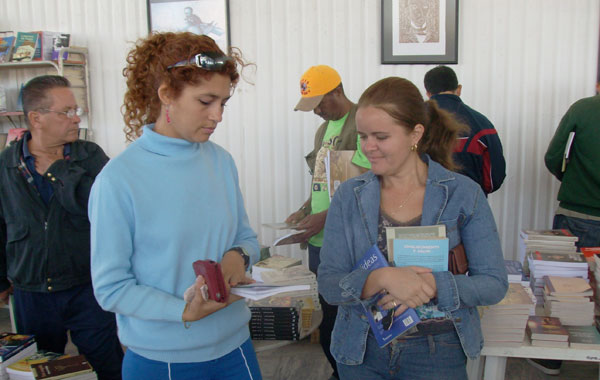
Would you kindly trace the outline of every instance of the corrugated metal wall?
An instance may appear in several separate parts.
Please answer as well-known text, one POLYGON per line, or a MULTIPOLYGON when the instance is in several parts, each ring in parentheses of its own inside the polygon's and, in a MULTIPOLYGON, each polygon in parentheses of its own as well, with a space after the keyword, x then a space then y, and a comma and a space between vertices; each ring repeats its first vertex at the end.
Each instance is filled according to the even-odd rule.
MULTIPOLYGON (((310 180, 303 157, 312 147, 314 133, 321 120, 315 115, 292 111, 298 99, 298 80, 305 69, 314 64, 329 64, 339 70, 349 99, 356 100, 368 85, 380 78, 393 75, 406 77, 423 89, 422 78, 431 65, 380 65, 381 5, 379 0, 230 0, 231 40, 257 68, 244 72, 251 84, 242 81, 228 106, 224 118, 213 139, 233 153, 239 168, 242 188, 252 224, 265 244, 276 238, 274 232, 261 227, 261 223, 282 220, 309 196, 310 180)), ((600 6, 598 0, 460 0, 459 5, 459 64, 454 67, 463 86, 462 100, 487 116, 495 125, 503 142, 507 164, 507 177, 502 189, 489 197, 497 222, 506 258, 516 258, 517 235, 520 228, 549 228, 559 183, 546 172, 543 162, 544 152, 562 115, 575 100, 593 94, 597 68, 600 6)), ((121 73, 127 51, 135 40, 147 33, 146 0, 0 0, 0 30, 52 30, 72 33, 72 44, 88 46, 90 50, 94 138, 112 157, 125 148, 120 110, 124 89, 121 73)), ((278 250, 283 254, 301 255, 296 247, 278 250)))

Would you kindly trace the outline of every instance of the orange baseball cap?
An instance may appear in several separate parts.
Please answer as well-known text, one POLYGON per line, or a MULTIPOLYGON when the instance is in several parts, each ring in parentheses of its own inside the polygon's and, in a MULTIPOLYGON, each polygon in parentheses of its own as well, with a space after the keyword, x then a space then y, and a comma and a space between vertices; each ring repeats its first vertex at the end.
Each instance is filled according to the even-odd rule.
POLYGON ((293 110, 308 111, 312 111, 321 101, 325 95, 337 87, 341 82, 341 78, 337 71, 329 66, 325 65, 311 66, 302 76, 300 80, 300 85, 301 99, 293 110))

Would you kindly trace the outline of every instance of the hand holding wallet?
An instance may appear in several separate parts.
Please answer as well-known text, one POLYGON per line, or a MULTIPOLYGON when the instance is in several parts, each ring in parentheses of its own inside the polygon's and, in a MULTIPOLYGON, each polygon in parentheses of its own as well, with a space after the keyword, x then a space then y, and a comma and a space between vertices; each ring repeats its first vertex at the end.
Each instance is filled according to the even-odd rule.
POLYGON ((202 275, 208 288, 208 293, 209 299, 222 303, 226 302, 227 296, 228 296, 220 264, 211 260, 198 260, 193 263, 193 268, 196 276, 202 275))

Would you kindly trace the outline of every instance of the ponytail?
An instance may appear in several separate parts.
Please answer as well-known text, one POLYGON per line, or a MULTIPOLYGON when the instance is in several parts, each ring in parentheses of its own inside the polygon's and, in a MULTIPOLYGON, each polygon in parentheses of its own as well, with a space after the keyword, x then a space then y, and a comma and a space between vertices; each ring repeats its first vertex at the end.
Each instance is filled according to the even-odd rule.
POLYGON ((459 122, 448 112, 439 108, 435 100, 429 100, 425 102, 428 122, 424 123, 425 131, 419 143, 418 150, 419 153, 426 153, 434 160, 449 170, 456 171, 460 167, 452 160, 452 155, 459 136, 468 130, 468 126, 459 122))

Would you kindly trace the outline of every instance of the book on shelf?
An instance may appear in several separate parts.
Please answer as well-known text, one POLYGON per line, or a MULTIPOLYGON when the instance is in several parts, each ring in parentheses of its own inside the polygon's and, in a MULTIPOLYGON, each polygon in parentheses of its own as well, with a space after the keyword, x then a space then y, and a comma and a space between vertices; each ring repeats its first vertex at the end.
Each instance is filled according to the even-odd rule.
MULTIPOLYGON (((52 41, 52 45, 51 60, 58 60, 60 51, 61 48, 65 47, 69 47, 70 43, 70 33, 58 33, 53 37, 52 41)), ((67 60, 68 56, 68 52, 64 51, 62 55, 63 56, 63 60, 67 60)))
POLYGON ((18 32, 16 38, 14 45, 13 52, 11 58, 11 62, 25 62, 30 61, 33 59, 38 43, 38 39, 39 37, 37 33, 27 32, 18 32))
POLYGON ((34 61, 50 60, 52 59, 53 43, 54 38, 61 33, 49 31, 33 31, 32 33, 38 33, 38 41, 35 52, 33 58, 34 61))
POLYGON ((578 268, 587 268, 587 262, 584 257, 584 256, 578 253, 565 254, 561 254, 549 253, 538 251, 528 253, 528 259, 536 265, 555 267, 563 267, 567 268, 571 267, 578 268))
POLYGON ((441 224, 440 225, 426 226, 391 227, 386 227, 386 237, 388 252, 388 258, 390 262, 395 262, 394 257, 394 240, 399 239, 415 239, 424 240, 446 238, 446 232, 445 225, 441 224))
POLYGON ((83 354, 64 358, 57 359, 50 361, 31 365, 32 371, 36 380, 55 380, 68 378, 83 374, 92 373, 93 369, 83 354))
POLYGON ((537 339, 537 340, 568 341, 569 337, 569 333, 558 318, 554 317, 534 316, 530 316, 527 323, 527 333, 532 340, 537 339))
MULTIPOLYGON (((398 316, 394 316, 395 309, 387 310, 380 307, 377 303, 383 296, 383 293, 378 293, 368 308, 363 302, 363 307, 372 331, 379 346, 384 347, 398 337, 408 332, 421 321, 414 309, 409 308, 398 316)), ((388 262, 375 243, 363 256, 357 263, 354 269, 362 269, 370 272, 371 271, 389 266, 388 262)))
POLYGON ((262 282, 263 280, 261 274, 268 271, 274 271, 283 269, 303 264, 301 259, 282 256, 280 255, 274 255, 266 259, 258 262, 252 266, 252 278, 257 281, 262 282))
POLYGON ((595 326, 566 326, 567 331, 568 329, 570 346, 573 348, 584 349, 591 349, 600 350, 600 334, 595 326))
POLYGON ((0 363, 3 363, 7 360, 28 347, 35 344, 35 339, 33 335, 16 334, 8 332, 0 333, 0 363))
POLYGON ((10 61, 11 55, 15 41, 16 37, 14 36, 9 36, 1 37, 0 35, 0 63, 5 63, 10 61))
POLYGON ((330 201, 335 192, 342 183, 349 179, 357 176, 363 173, 368 169, 360 167, 352 162, 352 160, 357 150, 327 150, 326 164, 325 164, 327 176, 327 179, 330 201))

